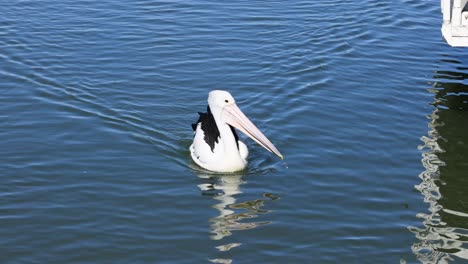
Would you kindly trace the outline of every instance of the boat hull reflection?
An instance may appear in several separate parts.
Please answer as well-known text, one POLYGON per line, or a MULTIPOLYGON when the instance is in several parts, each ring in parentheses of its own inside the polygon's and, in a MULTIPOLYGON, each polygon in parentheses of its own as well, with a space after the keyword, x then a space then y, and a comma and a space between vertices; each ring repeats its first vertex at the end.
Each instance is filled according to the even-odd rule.
POLYGON ((435 95, 433 104, 435 108, 429 116, 430 120, 428 136, 422 136, 423 146, 422 163, 425 169, 420 175, 421 183, 415 187, 423 194, 424 201, 429 205, 428 212, 416 215, 423 220, 423 227, 410 227, 410 231, 414 233, 417 239, 412 248, 413 252, 422 263, 443 263, 456 262, 461 259, 468 260, 468 163, 468 85, 463 84, 463 80, 468 78, 468 74, 463 69, 455 67, 455 71, 438 71, 434 77, 438 80, 430 91, 435 95))

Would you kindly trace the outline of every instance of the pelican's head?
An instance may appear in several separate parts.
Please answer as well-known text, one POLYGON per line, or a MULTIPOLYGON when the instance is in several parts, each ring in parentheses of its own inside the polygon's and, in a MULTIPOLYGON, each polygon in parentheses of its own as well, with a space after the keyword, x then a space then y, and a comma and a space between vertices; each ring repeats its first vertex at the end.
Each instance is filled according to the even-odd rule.
POLYGON ((210 108, 214 117, 217 122, 222 122, 232 126, 238 129, 251 138, 263 147, 283 159, 283 156, 276 148, 263 134, 243 113, 238 107, 234 99, 230 93, 226 91, 218 90, 214 90, 209 93, 208 102, 210 108))
POLYGON ((235 100, 229 92, 220 90, 214 90, 209 93, 208 102, 210 108, 219 108, 221 109, 228 105, 235 104, 235 100))

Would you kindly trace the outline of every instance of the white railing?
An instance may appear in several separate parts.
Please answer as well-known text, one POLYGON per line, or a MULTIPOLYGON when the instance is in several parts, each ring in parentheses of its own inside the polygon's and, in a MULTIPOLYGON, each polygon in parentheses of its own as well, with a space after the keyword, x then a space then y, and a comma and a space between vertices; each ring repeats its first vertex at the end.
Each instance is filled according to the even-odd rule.
POLYGON ((455 26, 459 26, 463 24, 462 21, 462 13, 465 6, 468 1, 468 0, 455 0, 453 1, 452 16, 452 25, 455 26))
POLYGON ((468 0, 441 0, 441 11, 443 15, 442 33, 447 42, 452 46, 463 46, 468 47, 468 9, 464 12, 466 5, 467 7, 468 0))
POLYGON ((441 11, 443 15, 443 22, 446 23, 450 23, 451 15, 451 1, 454 1, 452 0, 441 0, 441 11))

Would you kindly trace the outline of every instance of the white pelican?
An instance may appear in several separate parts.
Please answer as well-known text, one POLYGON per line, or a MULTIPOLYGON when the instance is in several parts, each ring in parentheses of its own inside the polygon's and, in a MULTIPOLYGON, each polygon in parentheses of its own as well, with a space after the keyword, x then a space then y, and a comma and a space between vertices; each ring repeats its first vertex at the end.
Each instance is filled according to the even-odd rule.
POLYGON ((199 113, 200 116, 197 122, 191 125, 195 133, 192 145, 190 147, 191 156, 195 163, 201 167, 208 170, 218 172, 233 172, 243 170, 247 165, 248 150, 246 145, 240 141, 233 126, 238 129, 269 151, 283 159, 283 156, 267 138, 262 133, 242 112, 237 106, 233 97, 227 91, 215 90, 209 93, 208 102, 207 113, 199 113))

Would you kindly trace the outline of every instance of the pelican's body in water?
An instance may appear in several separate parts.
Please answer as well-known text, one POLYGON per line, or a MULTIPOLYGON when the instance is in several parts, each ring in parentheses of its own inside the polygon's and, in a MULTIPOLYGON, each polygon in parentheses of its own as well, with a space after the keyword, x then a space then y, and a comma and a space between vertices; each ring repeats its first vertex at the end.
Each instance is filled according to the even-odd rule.
POLYGON ((237 106, 233 97, 227 91, 215 90, 209 93, 208 102, 207 113, 199 113, 200 116, 197 122, 191 125, 195 133, 192 145, 190 147, 191 156, 195 163, 201 167, 208 170, 218 172, 233 172, 243 170, 247 165, 248 150, 246 145, 240 141, 234 128, 238 129, 269 151, 283 159, 282 155, 275 147, 262 133, 242 112, 237 106))

